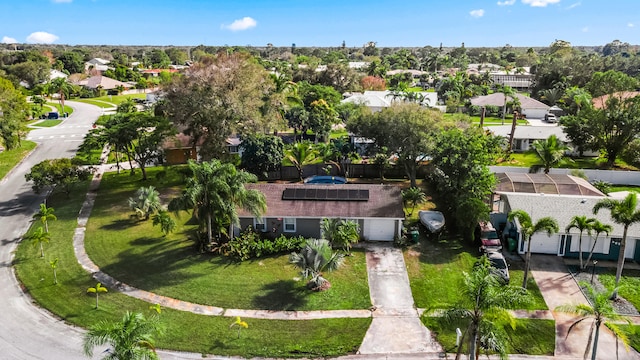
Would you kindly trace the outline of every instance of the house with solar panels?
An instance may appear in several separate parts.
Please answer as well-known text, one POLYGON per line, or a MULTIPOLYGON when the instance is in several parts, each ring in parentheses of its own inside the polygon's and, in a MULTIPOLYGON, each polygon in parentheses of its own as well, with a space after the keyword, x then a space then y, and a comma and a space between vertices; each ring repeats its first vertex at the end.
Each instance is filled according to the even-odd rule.
POLYGON ((326 185, 262 183, 260 184, 246 184, 245 188, 260 190, 266 197, 267 210, 262 218, 256 218, 249 212, 239 209, 240 226, 234 230, 236 235, 250 226, 261 232, 270 232, 277 236, 281 234, 290 235, 299 235, 310 238, 321 238, 321 222, 323 218, 335 218, 358 221, 362 239, 370 241, 392 241, 401 235, 404 213, 400 187, 387 185, 353 184, 330 184, 326 185))

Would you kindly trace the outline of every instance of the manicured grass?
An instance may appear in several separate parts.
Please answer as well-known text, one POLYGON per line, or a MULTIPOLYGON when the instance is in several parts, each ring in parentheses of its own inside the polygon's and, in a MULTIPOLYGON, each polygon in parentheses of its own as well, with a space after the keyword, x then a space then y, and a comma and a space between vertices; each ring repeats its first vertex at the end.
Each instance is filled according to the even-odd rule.
MULTIPOLYGON (((424 228, 420 228, 421 233, 421 239, 419 244, 409 248, 405 252, 405 260, 416 307, 423 308, 444 308, 458 303, 462 295, 460 290, 463 279, 463 272, 470 272, 479 255, 477 247, 457 239, 447 239, 445 233, 440 240, 426 240, 424 228)), ((534 280, 530 276, 527 287, 531 296, 530 303, 518 307, 526 310, 548 309, 534 280)), ((522 284, 524 273, 524 265, 522 261, 508 259, 509 269, 511 280, 511 285, 518 286, 522 284)))
MULTIPOLYGON (((99 101, 95 101, 93 97, 92 99, 77 99, 73 100, 76 101, 97 106, 101 108, 113 108, 117 106, 117 105, 112 103, 99 101)), ((94 98, 97 99, 99 98, 94 98)))
POLYGON ((67 105, 64 106, 64 110, 63 112, 62 108, 59 103, 55 102, 47 102, 47 105, 51 106, 56 108, 59 114, 62 116, 62 114, 67 113, 70 115, 73 113, 73 108, 67 105))
POLYGON ((37 143, 25 140, 21 140, 21 147, 11 150, 7 150, 0 152, 0 180, 6 176, 9 171, 17 164, 32 150, 36 147, 36 144, 37 143))
MULTIPOLYGON (((565 157, 553 168, 580 169, 601 169, 604 165, 605 159, 598 157, 593 157, 573 158, 565 157)), ((536 155, 532 152, 525 152, 523 153, 512 153, 507 161, 500 161, 494 165, 501 166, 506 166, 529 167, 540 163, 536 155)), ((617 160, 615 165, 617 168, 630 169, 629 166, 617 160)))
MULTIPOLYGON (((623 272, 618 289, 619 295, 633 304, 638 309, 640 309, 640 271, 628 269, 624 269, 623 272)), ((609 291, 613 291, 615 287, 615 275, 616 269, 614 268, 610 268, 603 273, 597 274, 600 281, 609 291)))
POLYGON ((50 119, 52 120, 45 120, 37 123, 32 126, 39 127, 51 127, 59 125, 64 120, 56 120, 50 119))
POLYGON ((146 99, 146 93, 135 93, 137 94, 117 95, 113 95, 109 96, 109 95, 93 98, 93 99, 98 100, 100 100, 116 104, 117 105, 128 99, 146 99))
MULTIPOLYGON (((228 329, 234 318, 206 316, 164 308, 160 316, 166 328, 165 335, 158 339, 157 347, 166 349, 190 351, 198 353, 248 357, 304 357, 336 356, 354 352, 360 344, 370 323, 371 319, 328 319, 308 321, 284 321, 244 319, 249 325, 249 329, 243 329, 238 340, 236 329, 228 329)), ((84 197, 84 191, 74 191, 68 200, 63 194, 56 194, 49 199, 48 205, 54 208, 58 219, 49 223, 52 240, 45 247, 45 259, 40 258, 38 250, 25 241, 19 244, 14 261, 16 272, 25 289, 38 303, 66 321, 86 328, 103 320, 113 321, 120 320, 125 311, 138 311, 150 315, 149 304, 124 295, 112 289, 100 296, 100 309, 94 309, 95 299, 86 293, 86 289, 95 285, 96 281, 80 267, 73 254, 72 237, 77 223, 77 214, 84 197), (53 286, 53 276, 49 261, 59 258, 57 271, 59 284, 53 286)), ((243 294, 243 290, 239 287, 238 294, 243 294)))
POLYGON ((640 187, 638 186, 617 185, 616 185, 612 185, 610 188, 610 192, 630 191, 636 192, 640 192, 640 187))
POLYGON ((324 274, 332 284, 331 290, 321 292, 310 292, 305 288, 306 280, 300 278, 300 272, 288 263, 288 254, 251 261, 235 262, 226 257, 196 253, 189 235, 195 227, 185 212, 177 221, 179 226, 176 232, 164 238, 157 227, 153 227, 151 221, 137 221, 130 218, 131 212, 127 206, 127 199, 141 186, 153 185, 166 195, 165 203, 182 189, 178 185, 181 179, 175 172, 169 171, 165 185, 157 183, 155 175, 161 168, 149 169, 149 181, 141 182, 139 175, 131 177, 128 171, 121 174, 109 173, 104 176, 92 216, 87 227, 86 249, 91 258, 107 273, 131 285, 160 294, 196 303, 231 308, 282 310, 303 310, 364 309, 370 307, 364 251, 354 250, 352 256, 346 258, 345 265, 337 271, 324 274))
MULTIPOLYGON (((516 319, 516 329, 513 329, 507 325, 504 329, 508 337, 506 349, 508 354, 549 355, 553 355, 555 347, 555 322, 552 320, 528 319, 516 319)), ((447 352, 454 353, 458 350, 455 345, 456 339, 456 334, 455 329, 459 328, 464 332, 468 324, 461 321, 449 323, 446 323, 443 318, 423 317, 423 322, 429 329, 435 333, 436 338, 442 345, 447 352)), ((466 344, 463 347, 463 354, 468 351, 466 344)))
MULTIPOLYGON (((493 117, 487 116, 484 120, 484 125, 487 126, 503 125, 502 117, 493 117)), ((504 121, 504 125, 511 125, 513 119, 513 115, 506 117, 504 121)), ((470 116, 472 123, 476 124, 480 124, 480 116, 470 116)), ((518 120, 517 123, 519 125, 526 125, 529 123, 525 120, 518 120)), ((443 114, 445 119, 450 118, 455 114, 449 113, 443 114)))

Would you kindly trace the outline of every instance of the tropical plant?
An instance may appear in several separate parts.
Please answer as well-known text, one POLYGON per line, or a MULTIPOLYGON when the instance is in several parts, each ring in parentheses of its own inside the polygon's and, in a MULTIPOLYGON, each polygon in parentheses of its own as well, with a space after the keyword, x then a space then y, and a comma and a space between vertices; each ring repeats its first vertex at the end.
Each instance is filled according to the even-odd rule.
POLYGON ((345 220, 337 218, 323 218, 321 224, 321 230, 323 238, 331 243, 334 248, 341 248, 344 252, 349 253, 351 248, 351 244, 359 242, 360 237, 358 221, 349 220, 345 220))
POLYGON ((322 239, 309 239, 303 249, 299 252, 295 252, 291 253, 289 260, 293 265, 300 269, 304 278, 310 278, 307 284, 308 288, 315 291, 327 290, 330 286, 329 281, 324 278, 322 272, 325 271, 332 271, 337 269, 342 265, 345 255, 332 251, 329 241, 322 239))
MULTIPOLYGON (((173 199, 169 205, 169 210, 175 212, 191 209, 194 215, 200 224, 200 229, 206 229, 206 239, 210 245, 213 241, 214 226, 219 238, 223 234, 228 234, 227 226, 240 224, 236 208, 240 207, 248 211, 258 218, 266 211, 266 201, 264 195, 259 190, 245 188, 244 183, 256 182, 256 176, 244 171, 238 171, 233 164, 223 163, 215 159, 208 162, 198 163, 190 161, 188 165, 192 176, 187 179, 186 185, 180 197, 173 199)), ((201 242, 200 246, 202 251, 205 244, 201 242)))
POLYGON ((589 335, 583 359, 587 359, 590 351, 592 360, 596 360, 598 343, 599 341, 600 328, 604 323, 613 333, 617 339, 621 340, 628 352, 629 349, 629 339, 625 333, 618 324, 609 321, 624 321, 631 325, 631 320, 617 313, 610 300, 617 290, 612 293, 604 291, 596 291, 588 282, 579 284, 586 289, 589 304, 567 305, 561 305, 554 310, 579 315, 581 317, 570 325, 567 336, 575 329, 577 325, 586 320, 594 319, 589 330, 589 335))
POLYGON ((238 340, 240 337, 240 333, 242 328, 243 328, 247 329, 249 326, 247 322, 243 321, 240 317, 241 316, 237 316, 235 320, 230 326, 230 328, 236 327, 238 328, 237 333, 238 340))
MULTIPOLYGON (((463 286, 460 290, 462 294, 460 302, 446 309, 443 314, 445 321, 456 322, 462 320, 469 322, 463 333, 460 344, 468 343, 469 358, 473 360, 477 358, 481 346, 486 350, 499 353, 501 358, 506 358, 506 350, 505 345, 507 338, 503 327, 508 325, 514 330, 516 325, 514 316, 506 309, 528 302, 528 294, 526 290, 515 286, 502 286, 499 279, 491 270, 490 262, 486 256, 482 256, 473 269, 471 273, 463 272, 463 286)), ((460 357, 463 347, 459 346, 456 360, 460 357)))
POLYGON ((294 166, 297 169, 300 180, 304 179, 303 178, 303 166, 308 164, 312 162, 316 157, 316 153, 314 147, 310 142, 304 141, 305 142, 295 143, 289 148, 285 151, 285 155, 294 166))
POLYGON ((58 283, 57 278, 57 272, 56 270, 58 265, 59 259, 60 258, 55 258, 54 260, 50 261, 50 265, 53 271, 54 281, 54 285, 58 283))
POLYGON ((593 209, 593 213, 597 214, 601 209, 605 208, 610 210, 610 215, 614 222, 623 226, 623 235, 620 246, 616 272, 615 286, 616 288, 612 295, 613 298, 617 298, 617 291, 623 270, 625 258, 625 253, 628 229, 631 225, 640 222, 640 212, 637 208, 637 194, 632 192, 623 199, 619 200, 609 199, 610 198, 603 199, 596 203, 593 209))
POLYGON ((33 241, 33 247, 38 247, 39 245, 41 257, 44 258, 43 243, 49 243, 51 237, 49 233, 45 231, 42 227, 40 227, 28 235, 25 236, 24 239, 29 241, 33 241))
POLYGON ((529 171, 534 173, 544 168, 544 173, 548 175, 550 168, 558 164, 564 156, 566 151, 570 151, 572 149, 561 142, 556 135, 552 135, 545 140, 535 140, 532 145, 533 152, 542 164, 532 165, 529 171))
POLYGON ((534 223, 528 213, 522 210, 516 210, 509 213, 508 218, 509 221, 517 220, 520 225, 520 230, 523 241, 527 242, 527 249, 525 259, 524 277, 522 287, 526 289, 528 280, 531 255, 531 237, 536 233, 544 231, 550 236, 559 231, 559 227, 557 221, 550 217, 543 217, 534 223))
POLYGON ((95 287, 91 287, 87 289, 87 293, 94 293, 96 297, 96 304, 95 309, 98 309, 99 305, 99 293, 105 293, 109 290, 105 287, 99 282, 98 282, 95 287))
POLYGON ((374 156, 373 160, 373 164, 377 166, 378 168, 380 180, 383 181, 384 179, 384 175, 385 169, 389 167, 389 156, 384 153, 378 153, 374 156))
POLYGON ((503 94, 504 98, 504 102, 502 112, 502 124, 504 125, 506 113, 508 98, 515 99, 517 98, 516 95, 517 94, 515 90, 509 86, 505 85, 498 87, 497 91, 503 94))
POLYGON ((34 215, 33 218, 35 219, 39 219, 44 226, 47 233, 49 232, 48 229, 48 220, 57 220, 57 218, 54 213, 55 209, 46 206, 46 203, 41 203, 40 206, 39 212, 34 215))
POLYGON ((409 204, 411 207, 409 212, 409 216, 412 215, 417 205, 425 202, 427 198, 425 193, 421 189, 417 187, 410 187, 410 188, 402 191, 402 198, 406 208, 409 204))
POLYGON ((593 255, 598 238, 601 233, 605 233, 607 237, 613 230, 613 227, 608 224, 604 224, 597 220, 595 220, 591 225, 591 229, 595 234, 595 235, 591 249, 585 264, 589 264, 593 255))
POLYGON ((152 218, 153 224, 154 226, 159 225, 164 235, 165 236, 174 231, 177 226, 175 221, 170 215, 168 211, 162 209, 155 214, 152 218))
POLYGON ((580 270, 584 270, 586 263, 583 263, 582 248, 582 236, 585 231, 590 236, 591 234, 592 226, 596 220, 595 218, 588 218, 585 216, 573 216, 570 222, 566 227, 565 231, 568 233, 573 229, 577 229, 579 232, 579 250, 578 248, 580 270))
POLYGON ((152 185, 148 187, 140 187, 136 192, 135 196, 128 199, 129 207, 134 211, 136 216, 140 219, 148 220, 151 214, 155 213, 161 209, 161 205, 159 193, 152 185))
POLYGON ((121 321, 117 322, 102 321, 91 327, 84 337, 83 347, 84 353, 88 356, 92 356, 94 347, 107 344, 111 347, 105 351, 106 355, 103 359, 122 360, 151 360, 158 359, 155 349, 155 337, 163 333, 163 329, 157 316, 146 319, 142 313, 136 313, 126 312, 121 321))
POLYGON ((594 186, 594 187, 606 195, 608 195, 611 190, 612 183, 609 182, 605 180, 595 180, 590 183, 594 186))

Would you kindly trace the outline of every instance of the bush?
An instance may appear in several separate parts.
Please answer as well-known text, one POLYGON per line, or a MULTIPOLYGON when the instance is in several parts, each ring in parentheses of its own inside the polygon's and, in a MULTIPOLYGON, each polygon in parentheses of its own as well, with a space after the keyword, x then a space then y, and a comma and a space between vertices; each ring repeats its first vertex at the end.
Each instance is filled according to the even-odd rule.
POLYGON ((493 105, 488 105, 484 108, 486 109, 485 115, 488 116, 494 116, 494 117, 498 116, 499 112, 501 111, 501 107, 493 105))
POLYGON ((289 237, 281 235, 272 240, 268 239, 263 239, 259 233, 254 231, 253 228, 249 228, 238 236, 228 241, 223 247, 221 251, 225 256, 229 256, 241 261, 277 254, 297 251, 302 248, 306 240, 303 236, 289 237))

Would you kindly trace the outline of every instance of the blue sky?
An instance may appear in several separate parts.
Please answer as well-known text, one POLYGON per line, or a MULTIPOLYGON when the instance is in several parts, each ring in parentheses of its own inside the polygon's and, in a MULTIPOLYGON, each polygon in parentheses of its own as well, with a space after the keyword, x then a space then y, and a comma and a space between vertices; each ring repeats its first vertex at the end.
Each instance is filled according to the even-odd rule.
POLYGON ((640 0, 424 0, 412 1, 364 0, 263 0, 0 0, 0 38, 2 42, 107 45, 243 45, 262 46, 271 43, 276 46, 340 46, 343 40, 348 47, 359 47, 372 40, 380 46, 459 46, 463 41, 467 47, 499 46, 547 46, 556 39, 566 40, 575 45, 603 45, 616 39, 637 45, 640 33, 640 0))

